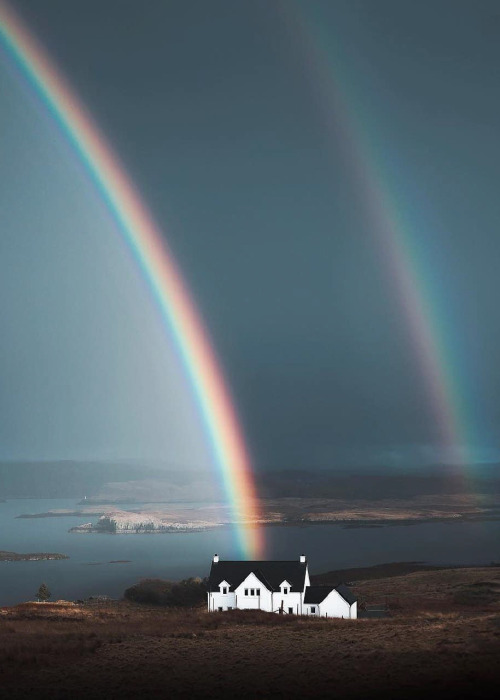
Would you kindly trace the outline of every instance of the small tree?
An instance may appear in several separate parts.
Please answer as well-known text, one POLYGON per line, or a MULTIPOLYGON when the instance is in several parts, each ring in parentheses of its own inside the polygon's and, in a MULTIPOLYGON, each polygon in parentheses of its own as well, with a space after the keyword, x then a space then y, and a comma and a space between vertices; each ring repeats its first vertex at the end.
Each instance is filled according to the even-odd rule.
POLYGON ((42 583, 39 588, 36 596, 39 602, 45 602, 51 597, 51 593, 48 587, 45 583, 42 583))

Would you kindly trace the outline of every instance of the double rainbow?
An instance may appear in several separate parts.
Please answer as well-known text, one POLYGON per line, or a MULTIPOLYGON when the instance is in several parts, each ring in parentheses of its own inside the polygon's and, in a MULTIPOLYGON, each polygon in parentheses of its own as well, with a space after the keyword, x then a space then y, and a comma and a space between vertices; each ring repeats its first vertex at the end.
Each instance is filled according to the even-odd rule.
POLYGON ((41 99, 85 166, 90 177, 109 208, 147 283, 164 322, 172 334, 187 376, 192 386, 216 465, 220 473, 228 502, 231 508, 241 555, 248 558, 262 558, 263 540, 259 529, 249 525, 259 519, 253 471, 235 411, 213 349, 178 267, 159 230, 127 175, 84 107, 34 37, 4 1, 0 0, 0 41, 41 99))

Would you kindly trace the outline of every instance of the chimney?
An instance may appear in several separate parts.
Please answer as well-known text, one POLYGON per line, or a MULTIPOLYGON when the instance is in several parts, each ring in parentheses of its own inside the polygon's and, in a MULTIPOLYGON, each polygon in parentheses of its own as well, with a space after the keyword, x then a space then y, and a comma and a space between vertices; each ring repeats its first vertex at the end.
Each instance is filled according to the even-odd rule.
POLYGON ((302 555, 304 554, 300 555, 299 562, 302 563, 306 563, 306 555, 302 555))
POLYGON ((219 556, 218 554, 214 554, 213 559, 213 563, 218 563, 219 561, 219 556))

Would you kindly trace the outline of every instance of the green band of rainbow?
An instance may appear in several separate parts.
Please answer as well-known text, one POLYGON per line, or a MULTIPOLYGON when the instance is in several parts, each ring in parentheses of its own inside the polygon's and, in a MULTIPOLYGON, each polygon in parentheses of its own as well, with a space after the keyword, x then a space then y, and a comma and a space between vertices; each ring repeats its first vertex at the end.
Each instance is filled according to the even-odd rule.
POLYGON ((256 492, 252 469, 235 411, 212 347, 179 270, 158 229, 125 172, 89 115, 41 47, 4 0, 0 0, 0 40, 42 100, 86 167, 89 174, 118 224, 122 235, 147 282, 164 321, 172 333, 184 367, 193 389, 235 522, 241 556, 260 559, 264 543, 259 529, 248 525, 258 520, 256 492))
POLYGON ((471 480, 466 468, 475 462, 473 439, 470 428, 473 422, 467 409, 464 378, 460 376, 453 347, 445 338, 439 293, 431 282, 433 276, 425 262, 424 243, 416 222, 411 220, 404 204, 398 197, 384 166, 384 151, 376 145, 369 105, 362 104, 355 92, 356 78, 351 74, 341 39, 327 32, 320 16, 313 13, 314 8, 304 2, 292 1, 281 5, 283 19, 297 42, 301 44, 310 82, 315 86, 327 134, 334 144, 335 153, 341 152, 346 172, 357 188, 359 201, 370 221, 373 238, 400 304, 427 396, 430 413, 434 422, 436 443, 441 462, 458 466, 463 482, 471 480))

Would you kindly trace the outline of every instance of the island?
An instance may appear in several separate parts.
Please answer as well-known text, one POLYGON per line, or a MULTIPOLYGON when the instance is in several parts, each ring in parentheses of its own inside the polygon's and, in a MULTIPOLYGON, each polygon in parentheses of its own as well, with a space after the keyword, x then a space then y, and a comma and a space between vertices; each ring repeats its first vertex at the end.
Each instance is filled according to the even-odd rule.
POLYGON ((197 532, 233 526, 237 523, 243 523, 248 526, 311 526, 324 525, 346 528, 376 528, 392 526, 407 526, 428 523, 500 521, 500 498, 497 493, 483 494, 480 501, 475 495, 461 494, 427 494, 409 498, 360 499, 348 498, 291 497, 258 499, 254 504, 250 515, 242 510, 238 511, 224 503, 145 503, 133 511, 119 509, 111 505, 108 509, 92 508, 82 509, 82 523, 70 529, 70 533, 93 534, 145 534, 197 532))
POLYGON ((51 560, 60 560, 69 559, 68 555, 57 553, 19 553, 8 551, 0 551, 0 562, 34 561, 51 560))
POLYGON ((397 497, 394 492, 383 497, 376 493, 372 498, 367 494, 362 498, 347 494, 343 497, 319 496, 287 496, 276 498, 269 497, 256 499, 250 507, 235 507, 223 501, 214 502, 178 501, 168 503, 147 501, 135 504, 130 511, 113 503, 66 509, 58 509, 37 513, 25 513, 15 517, 33 519, 74 517, 81 518, 68 532, 84 534, 164 534, 197 532, 233 526, 237 523, 247 526, 334 526, 344 528, 377 528, 393 526, 412 526, 428 523, 439 523, 500 521, 500 484, 498 489, 492 487, 490 493, 475 494, 457 493, 424 493, 397 497))
POLYGON ((161 519, 148 514, 141 513, 117 512, 103 514, 95 524, 90 522, 70 528, 69 532, 76 533, 126 534, 138 534, 184 532, 195 532, 210 529, 221 525, 212 521, 199 520, 178 522, 170 520, 161 519))
POLYGON ((16 519, 33 519, 46 518, 69 517, 80 517, 90 515, 94 515, 98 516, 103 514, 102 509, 95 510, 95 509, 78 510, 62 509, 57 510, 51 510, 46 512, 36 513, 26 513, 15 516, 16 519))

